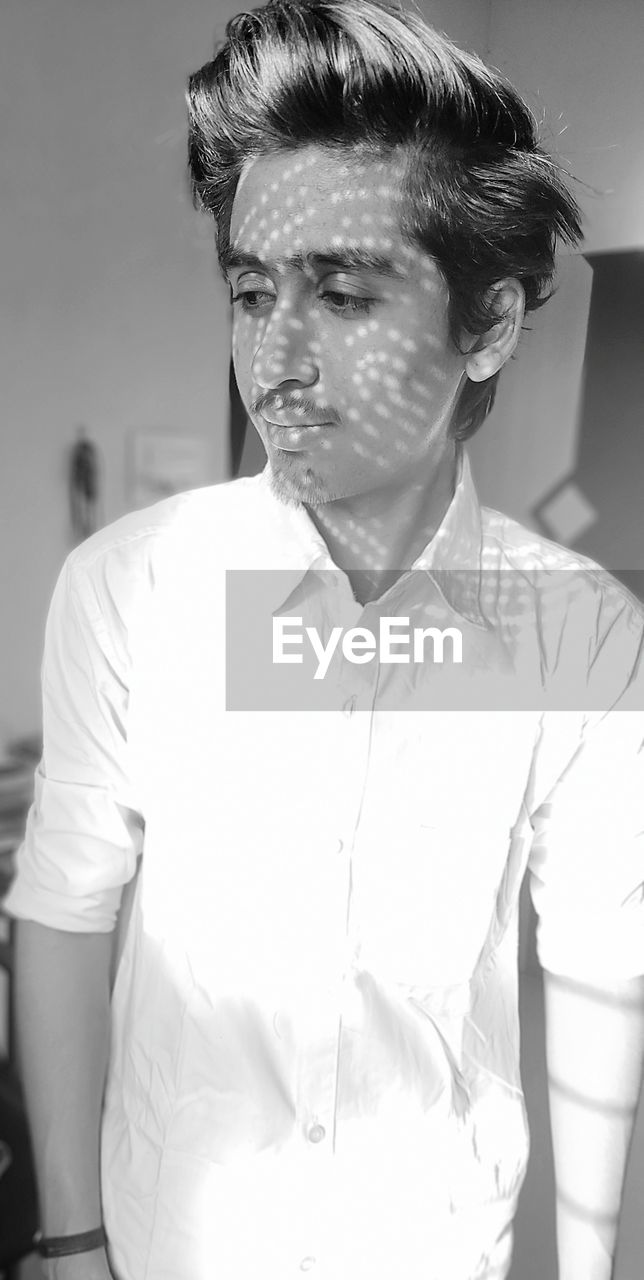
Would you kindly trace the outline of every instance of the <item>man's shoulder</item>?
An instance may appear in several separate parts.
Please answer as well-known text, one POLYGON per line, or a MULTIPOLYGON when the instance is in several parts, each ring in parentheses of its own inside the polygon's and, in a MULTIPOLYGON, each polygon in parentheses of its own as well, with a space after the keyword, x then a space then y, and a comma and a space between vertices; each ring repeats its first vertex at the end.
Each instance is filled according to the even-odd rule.
POLYGON ((591 558, 551 540, 502 513, 488 508, 482 508, 482 568, 496 574, 501 569, 522 576, 529 581, 535 603, 537 599, 570 621, 586 615, 606 628, 619 614, 629 630, 641 636, 644 629, 644 604, 611 572, 591 558))
POLYGON ((68 555, 60 575, 56 596, 63 608, 78 607, 94 631, 116 637, 128 635, 139 619, 144 618, 161 582, 171 573, 181 592, 195 595, 218 567, 224 568, 227 560, 244 542, 256 541, 264 516, 261 476, 253 476, 179 493, 148 507, 125 514, 93 534, 68 555))
POLYGON ((558 570, 573 570, 606 573, 598 562, 549 539, 501 512, 490 508, 482 508, 482 544, 484 564, 497 565, 504 562, 506 567, 519 571, 558 570))
POLYGON ((129 512, 106 525, 88 538, 71 552, 67 562, 73 571, 94 573, 100 565, 114 561, 127 562, 133 569, 137 563, 154 560, 156 553, 174 542, 192 538, 197 544, 211 527, 214 534, 223 524, 228 532, 227 542, 232 541, 238 532, 247 529, 249 521, 258 510, 263 488, 261 475, 217 483, 173 495, 147 507, 129 512))

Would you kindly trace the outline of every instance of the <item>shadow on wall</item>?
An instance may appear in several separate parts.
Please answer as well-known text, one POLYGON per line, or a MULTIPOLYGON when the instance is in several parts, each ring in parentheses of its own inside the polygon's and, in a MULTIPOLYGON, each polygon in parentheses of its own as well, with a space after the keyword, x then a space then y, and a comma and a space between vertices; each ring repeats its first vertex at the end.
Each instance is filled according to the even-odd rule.
POLYGON ((583 375, 576 467, 571 478, 589 507, 589 520, 574 542, 574 548, 598 561, 624 582, 634 593, 644 600, 644 479, 644 251, 637 251, 589 255, 587 259, 593 270, 591 302, 583 375))
POLYGON ((643 511, 644 457, 644 255, 642 251, 589 255, 585 260, 593 271, 585 346, 569 465, 533 507, 533 522, 543 534, 590 557, 612 572, 637 596, 644 600, 644 516, 643 511))

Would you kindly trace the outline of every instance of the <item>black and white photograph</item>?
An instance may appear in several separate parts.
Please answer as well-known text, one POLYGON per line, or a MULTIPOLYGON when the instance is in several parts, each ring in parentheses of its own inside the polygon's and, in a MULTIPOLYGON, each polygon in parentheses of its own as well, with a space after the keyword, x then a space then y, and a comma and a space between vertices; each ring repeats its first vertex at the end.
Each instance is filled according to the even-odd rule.
POLYGON ((2 325, 0 731, 0 1280, 408 1280, 641 1280, 644 1270, 644 312, 644 4, 631 0, 275 0, 244 9, 238 0, 4 0, 0 20, 2 325))

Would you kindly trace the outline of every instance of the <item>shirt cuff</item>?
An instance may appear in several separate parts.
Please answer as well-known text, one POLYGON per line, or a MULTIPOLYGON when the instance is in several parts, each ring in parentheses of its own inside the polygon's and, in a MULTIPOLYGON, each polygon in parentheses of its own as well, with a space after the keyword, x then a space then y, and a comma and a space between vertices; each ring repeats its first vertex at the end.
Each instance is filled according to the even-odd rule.
POLYGON ((72 932, 95 932, 108 933, 114 931, 123 887, 84 897, 81 901, 30 883, 27 874, 18 874, 2 903, 3 911, 12 918, 28 920, 51 928, 72 932))

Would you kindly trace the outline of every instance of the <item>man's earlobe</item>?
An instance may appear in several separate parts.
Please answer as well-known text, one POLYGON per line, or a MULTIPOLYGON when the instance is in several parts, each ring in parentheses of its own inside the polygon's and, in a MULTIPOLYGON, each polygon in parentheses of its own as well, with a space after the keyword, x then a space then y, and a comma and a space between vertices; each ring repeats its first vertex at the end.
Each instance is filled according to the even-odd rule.
POLYGON ((525 307, 525 295, 523 287, 518 280, 509 279, 500 282, 494 286, 492 292, 495 298, 494 309, 499 315, 499 320, 490 330, 476 341, 466 358, 465 369, 470 380, 477 382, 485 381, 499 371, 515 350, 520 336, 525 307))

